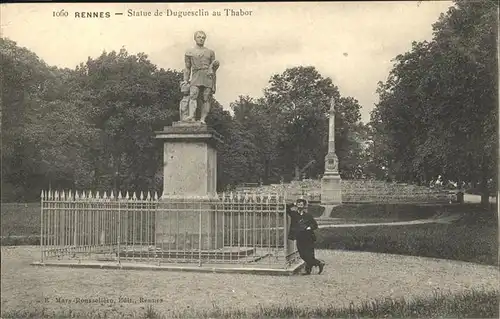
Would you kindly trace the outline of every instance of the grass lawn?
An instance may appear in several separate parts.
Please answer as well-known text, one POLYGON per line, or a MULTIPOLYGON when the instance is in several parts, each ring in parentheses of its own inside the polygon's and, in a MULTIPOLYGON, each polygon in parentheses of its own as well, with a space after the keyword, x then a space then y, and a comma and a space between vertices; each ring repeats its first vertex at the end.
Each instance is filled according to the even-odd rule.
MULTIPOLYGON (((464 217, 459 220, 449 224, 429 224, 390 226, 349 227, 343 228, 325 228, 317 231, 317 247, 324 249, 335 249, 376 252, 419 256, 449 259, 492 265, 498 265, 498 221, 496 212, 493 208, 486 210, 477 205, 461 205, 437 207, 429 207, 430 211, 462 214, 464 217)), ((374 212, 383 213, 383 210, 374 212)), ((414 213, 410 210, 410 214, 414 213)))
POLYGON ((21 236, 40 235, 40 211, 41 207, 40 203, 1 203, 1 217, 2 221, 0 225, 0 236, 21 236))
MULTIPOLYGON (((441 213, 470 213, 483 209, 477 204, 459 205, 455 204, 368 204, 343 204, 333 208, 329 216, 332 218, 341 219, 349 222, 353 221, 364 222, 378 222, 407 221, 419 219, 426 219, 441 213)), ((325 209, 318 204, 309 204, 309 211, 315 218, 320 217, 325 209)))
POLYGON ((325 209, 325 208, 319 205, 315 204, 309 204, 308 207, 308 212, 312 214, 315 218, 320 217, 323 213, 325 209))
POLYGON ((330 214, 330 217, 335 218, 341 218, 351 220, 357 220, 362 221, 379 219, 381 222, 396 221, 405 221, 429 218, 439 213, 461 213, 475 211, 479 208, 480 209, 478 205, 463 205, 443 204, 439 205, 397 204, 344 204, 333 208, 330 214))
MULTIPOLYGON (((500 296, 499 291, 479 291, 474 290, 459 294, 451 294, 437 293, 431 298, 420 298, 413 300, 406 300, 405 298, 378 300, 364 303, 360 306, 339 308, 329 307, 310 309, 305 307, 287 306, 281 307, 259 307, 254 311, 226 310, 215 305, 213 310, 201 311, 190 311, 172 312, 166 315, 156 309, 154 305, 149 305, 141 312, 130 313, 116 312, 116 317, 123 318, 142 318, 146 319, 161 318, 260 318, 264 317, 279 318, 310 318, 314 317, 343 318, 441 318, 445 317, 452 318, 494 318, 498 316, 498 300, 500 296)), ((115 318, 103 311, 79 312, 70 310, 53 312, 41 310, 21 310, 4 313, 4 318, 13 318, 17 319, 34 318, 115 318)))

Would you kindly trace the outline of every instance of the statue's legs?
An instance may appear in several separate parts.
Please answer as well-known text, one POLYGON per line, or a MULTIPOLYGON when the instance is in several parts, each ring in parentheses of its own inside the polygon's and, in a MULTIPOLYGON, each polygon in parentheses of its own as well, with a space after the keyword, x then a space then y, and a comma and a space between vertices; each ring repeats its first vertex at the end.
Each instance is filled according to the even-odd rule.
POLYGON ((196 86, 192 86, 190 87, 189 98, 189 114, 187 119, 188 121, 192 121, 196 118, 195 117, 197 106, 197 101, 199 92, 199 88, 196 86))
POLYGON ((205 119, 208 114, 210 110, 210 99, 212 91, 211 88, 205 87, 203 89, 203 94, 202 96, 203 100, 203 104, 201 110, 200 121, 201 123, 205 123, 205 119))

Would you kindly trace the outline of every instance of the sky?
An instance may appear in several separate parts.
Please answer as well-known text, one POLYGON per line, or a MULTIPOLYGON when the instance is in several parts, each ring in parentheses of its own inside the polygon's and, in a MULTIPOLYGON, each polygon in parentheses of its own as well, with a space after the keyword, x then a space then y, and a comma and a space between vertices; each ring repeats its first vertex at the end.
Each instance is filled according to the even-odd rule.
POLYGON ((184 51, 194 46, 193 33, 202 29, 207 35, 205 46, 215 51, 220 67, 217 73, 217 91, 215 97, 226 108, 242 94, 257 98, 261 97, 272 75, 282 73, 288 68, 298 66, 313 66, 325 77, 330 77, 342 96, 351 96, 358 100, 362 107, 361 112, 363 123, 369 121, 370 113, 378 99, 376 91, 378 81, 385 81, 393 65, 391 61, 394 57, 411 49, 412 41, 430 40, 432 36, 432 24, 453 5, 451 1, 368 1, 357 2, 221 3, 46 3, 2 4, 0 8, 1 34, 34 52, 49 65, 74 68, 89 57, 96 58, 104 51, 108 52, 125 47, 130 54, 146 53, 152 62, 161 68, 181 70, 184 66, 184 51), (81 18, 88 12, 109 12, 110 18, 81 18), (179 11, 206 12, 209 16, 200 15, 179 17, 171 14, 179 11), (67 17, 54 17, 53 12, 67 12, 67 17), (246 15, 231 15, 230 9, 239 12, 244 11, 246 15), (143 15, 128 16, 129 9, 143 15), (211 16, 214 11, 220 12, 221 16, 211 16), (157 11, 164 15, 155 16, 157 11), (152 16, 143 16, 149 12, 152 16))

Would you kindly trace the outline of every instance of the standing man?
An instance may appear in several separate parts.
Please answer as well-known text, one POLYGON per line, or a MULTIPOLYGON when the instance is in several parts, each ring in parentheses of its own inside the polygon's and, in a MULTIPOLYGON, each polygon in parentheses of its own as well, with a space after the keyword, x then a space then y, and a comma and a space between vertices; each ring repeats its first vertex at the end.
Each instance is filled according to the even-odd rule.
POLYGON ((307 202, 305 199, 298 199, 295 205, 287 206, 287 213, 291 218, 289 239, 296 240, 297 247, 300 257, 306 262, 305 271, 305 275, 311 274, 312 267, 318 266, 319 270, 318 274, 322 273, 325 263, 316 259, 314 249, 314 243, 316 239, 314 232, 319 226, 312 215, 308 213, 306 208, 307 202))
POLYGON ((183 84, 190 84, 189 99, 189 114, 185 121, 193 121, 198 104, 198 98, 201 94, 202 100, 200 122, 205 124, 205 119, 210 109, 210 98, 216 90, 216 78, 215 73, 219 66, 219 62, 215 60, 215 52, 205 47, 206 34, 202 31, 197 31, 194 35, 196 46, 185 53, 185 66, 183 80, 183 84))

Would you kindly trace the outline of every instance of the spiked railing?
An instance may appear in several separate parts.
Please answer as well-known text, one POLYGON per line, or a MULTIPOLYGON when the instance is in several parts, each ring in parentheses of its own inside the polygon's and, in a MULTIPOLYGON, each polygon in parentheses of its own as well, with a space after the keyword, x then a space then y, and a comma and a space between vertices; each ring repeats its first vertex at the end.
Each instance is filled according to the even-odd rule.
POLYGON ((285 193, 254 194, 237 192, 220 194, 214 199, 181 198, 175 199, 160 198, 156 192, 138 193, 103 193, 87 191, 41 191, 41 238, 40 245, 42 262, 47 259, 70 260, 80 260, 84 259, 119 262, 190 263, 202 264, 227 263, 245 265, 287 267, 297 259, 295 245, 287 240, 288 220, 285 210, 285 193))

